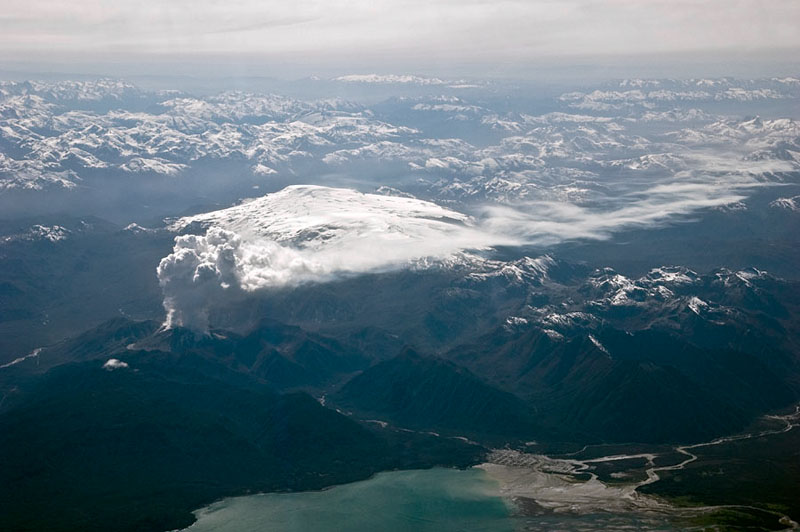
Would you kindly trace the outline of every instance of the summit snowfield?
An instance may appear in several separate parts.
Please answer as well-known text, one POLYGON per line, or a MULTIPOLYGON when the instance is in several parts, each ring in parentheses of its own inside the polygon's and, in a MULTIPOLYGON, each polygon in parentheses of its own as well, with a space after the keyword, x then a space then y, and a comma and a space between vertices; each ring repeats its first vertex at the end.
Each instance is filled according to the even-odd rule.
POLYGON ((304 249, 319 250, 327 246, 348 245, 352 240, 370 242, 384 238, 396 244, 407 241, 418 247, 418 251, 424 254, 429 236, 448 236, 452 240, 464 242, 458 235, 462 232, 474 237, 477 232, 470 228, 467 216, 426 201, 405 197, 361 193, 353 190, 309 185, 295 185, 257 199, 247 200, 240 205, 218 211, 182 218, 171 225, 176 231, 194 224, 215 226, 250 236, 268 238, 281 243, 288 243, 304 249))

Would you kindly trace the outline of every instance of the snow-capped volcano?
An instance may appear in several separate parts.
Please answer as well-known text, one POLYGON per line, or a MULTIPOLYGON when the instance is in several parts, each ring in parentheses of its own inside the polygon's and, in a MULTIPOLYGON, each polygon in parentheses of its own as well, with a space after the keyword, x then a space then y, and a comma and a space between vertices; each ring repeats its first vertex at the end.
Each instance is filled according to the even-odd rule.
POLYGON ((334 276, 399 268, 421 259, 445 259, 464 250, 513 243, 512 239, 487 233, 474 225, 468 216, 419 199, 359 193, 353 190, 304 185, 287 187, 281 191, 227 209, 180 219, 171 226, 176 232, 198 226, 207 230, 204 235, 189 234, 176 237, 173 253, 163 259, 158 268, 159 279, 165 295, 164 305, 168 312, 168 323, 204 329, 206 323, 207 305, 217 298, 268 288, 330 279, 334 276))

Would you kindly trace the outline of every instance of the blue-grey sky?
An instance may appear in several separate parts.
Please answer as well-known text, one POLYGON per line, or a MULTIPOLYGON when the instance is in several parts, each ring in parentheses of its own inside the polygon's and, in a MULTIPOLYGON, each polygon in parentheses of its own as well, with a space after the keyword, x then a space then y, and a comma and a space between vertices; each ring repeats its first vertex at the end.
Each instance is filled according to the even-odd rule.
POLYGON ((465 63, 478 64, 527 62, 605 56, 660 56, 673 54, 712 53, 734 58, 739 54, 766 54, 800 50, 800 0, 427 0, 136 0, 4 0, 0 16, 0 61, 34 61, 48 58, 81 61, 131 61, 142 58, 193 57, 241 57, 253 61, 285 61, 322 65, 341 65, 342 71, 370 64, 392 69, 393 63, 430 67, 440 63, 465 63))

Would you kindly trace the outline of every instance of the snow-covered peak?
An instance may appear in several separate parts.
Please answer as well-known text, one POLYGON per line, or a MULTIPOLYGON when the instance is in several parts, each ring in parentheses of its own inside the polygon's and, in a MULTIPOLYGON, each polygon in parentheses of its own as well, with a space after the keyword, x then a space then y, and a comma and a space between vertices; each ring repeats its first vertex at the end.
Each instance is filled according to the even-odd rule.
POLYGON ((769 206, 773 208, 787 210, 793 212, 800 212, 800 195, 792 197, 786 197, 778 198, 770 203, 769 206))
POLYGON ((60 225, 50 225, 34 224, 27 231, 1 238, 3 242, 26 241, 45 241, 53 243, 66 240, 72 232, 68 229, 60 225))
POLYGON ((466 279, 473 281, 483 281, 494 278, 501 278, 509 283, 514 284, 537 285, 547 278, 549 270, 556 265, 556 261, 549 255, 544 255, 537 258, 525 257, 512 261, 499 261, 473 257, 472 266, 476 271, 467 275, 466 279))
POLYGON ((120 100, 126 96, 141 95, 140 91, 132 84, 123 80, 111 79, 96 79, 98 80, 78 81, 68 80, 53 82, 38 81, 8 82, 0 82, 0 92, 11 94, 38 95, 51 100, 62 101, 95 101, 107 99, 114 100, 120 100))
POLYGON ((644 279, 654 284, 677 285, 688 285, 698 282, 700 278, 697 273, 687 268, 678 266, 663 266, 650 270, 644 279))
POLYGON ((705 301, 695 296, 690 298, 687 305, 690 310, 695 314, 700 315, 709 305, 705 301))
POLYGON ((630 306, 647 305, 655 301, 668 301, 683 293, 701 282, 701 277, 695 272, 685 267, 673 266, 662 266, 651 270, 645 275, 637 279, 631 279, 620 274, 609 268, 595 271, 587 280, 583 291, 592 298, 594 306, 630 306))
POLYGON ((390 74, 386 75, 376 74, 351 74, 334 78, 334 81, 353 83, 390 84, 438 85, 443 85, 450 82, 437 78, 433 78, 410 75, 400 75, 390 74))
POLYGON ((127 225, 123 230, 135 234, 142 234, 155 233, 159 231, 159 229, 153 229, 142 226, 134 222, 127 225))

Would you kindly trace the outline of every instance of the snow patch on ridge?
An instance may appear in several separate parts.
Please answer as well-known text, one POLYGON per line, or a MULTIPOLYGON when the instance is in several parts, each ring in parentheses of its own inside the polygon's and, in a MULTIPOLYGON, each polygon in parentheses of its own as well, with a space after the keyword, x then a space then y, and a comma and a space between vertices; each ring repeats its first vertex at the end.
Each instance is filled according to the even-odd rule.
POLYGON ((786 197, 778 198, 770 203, 769 206, 773 208, 782 209, 794 212, 800 212, 800 195, 792 197, 786 197))
POLYGON ((698 315, 701 315, 701 312, 709 306, 706 302, 696 296, 691 298, 687 305, 691 311, 698 315))

